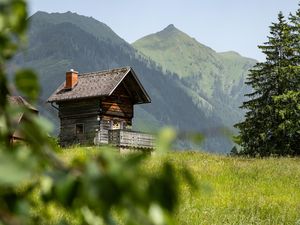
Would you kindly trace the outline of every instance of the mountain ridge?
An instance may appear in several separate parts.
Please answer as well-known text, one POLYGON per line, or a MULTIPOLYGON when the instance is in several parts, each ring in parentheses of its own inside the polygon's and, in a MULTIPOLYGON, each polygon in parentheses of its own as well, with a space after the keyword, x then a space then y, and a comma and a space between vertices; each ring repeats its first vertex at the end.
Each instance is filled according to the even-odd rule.
POLYGON ((241 56, 239 53, 232 51, 218 53, 214 50, 198 42, 196 39, 181 31, 173 25, 168 25, 167 27, 158 32, 143 37, 132 44, 139 52, 162 66, 165 71, 170 71, 179 75, 185 88, 186 92, 190 95, 194 102, 203 101, 200 99, 206 99, 215 111, 227 111, 227 113, 220 113, 220 116, 226 125, 231 126, 243 117, 243 111, 239 110, 238 107, 244 99, 244 94, 248 91, 244 84, 248 71, 257 61, 253 59, 241 56))
MULTIPOLYGON (((218 131, 225 124, 218 110, 224 110, 211 99, 223 94, 220 87, 216 85, 211 93, 211 98, 202 90, 197 89, 198 82, 199 74, 189 75, 183 78, 178 71, 173 72, 161 66, 161 62, 152 60, 148 55, 144 55, 125 41, 106 25, 92 18, 69 12, 65 13, 53 13, 39 12, 30 17, 29 42, 28 50, 19 54, 13 62, 16 67, 33 67, 38 72, 43 91, 41 96, 42 100, 47 98, 65 78, 65 71, 71 68, 84 72, 104 70, 116 67, 129 66, 133 67, 152 99, 152 103, 147 105, 135 107, 136 115, 134 119, 137 128, 144 130, 155 130, 164 125, 170 125, 181 131, 194 131, 204 133, 207 137, 201 148, 208 150, 220 152, 229 151, 232 145, 229 140, 218 131)), ((58 129, 56 112, 49 106, 40 104, 41 113, 56 123, 58 129)), ((179 30, 173 25, 169 25, 162 35, 171 36, 166 33, 174 33, 180 37, 186 38, 187 44, 189 44, 190 37, 179 30)), ((194 45, 204 49, 202 58, 206 60, 207 52, 214 57, 217 52, 199 43, 192 38, 194 45)), ((195 148, 195 145, 187 145, 185 141, 180 141, 181 148, 195 148)), ((205 64, 214 62, 218 68, 218 61, 210 60, 205 64)), ((217 101, 221 102, 229 100, 218 97, 217 101)), ((203 73, 199 75, 205 77, 212 75, 203 73)), ((228 63, 233 63, 231 58, 229 56, 228 63)), ((232 108, 226 108, 228 112, 232 108)), ((221 82, 216 80, 213 82, 221 82)))
POLYGON ((70 11, 63 13, 49 13, 42 11, 38 11, 30 17, 29 16, 30 23, 30 27, 32 27, 32 24, 36 17, 38 17, 38 20, 43 22, 43 26, 46 23, 52 24, 56 24, 64 22, 68 22, 73 24, 79 27, 85 31, 93 35, 97 38, 104 40, 110 40, 117 43, 118 44, 127 44, 127 42, 123 39, 118 36, 111 28, 104 23, 101 22, 97 20, 92 17, 87 17, 70 11))
POLYGON ((217 60, 214 55, 215 51, 208 47, 196 41, 196 39, 192 38, 185 33, 176 28, 174 25, 169 25, 161 31, 145 36, 131 44, 134 47, 145 55, 162 65, 163 69, 168 70, 177 74, 181 77, 185 77, 197 73, 192 67, 187 67, 184 60, 182 63, 178 63, 177 57, 175 56, 180 56, 186 58, 196 58, 191 63, 198 64, 196 63, 200 61, 204 62, 201 66, 205 67, 205 61, 208 56, 210 61, 215 61, 217 60), (177 54, 170 54, 164 50, 169 50, 170 52, 174 52, 177 54), (199 51, 197 55, 194 51, 195 47, 199 51), (187 49, 185 52, 185 47, 187 49), (154 53, 159 52, 156 54, 154 53))

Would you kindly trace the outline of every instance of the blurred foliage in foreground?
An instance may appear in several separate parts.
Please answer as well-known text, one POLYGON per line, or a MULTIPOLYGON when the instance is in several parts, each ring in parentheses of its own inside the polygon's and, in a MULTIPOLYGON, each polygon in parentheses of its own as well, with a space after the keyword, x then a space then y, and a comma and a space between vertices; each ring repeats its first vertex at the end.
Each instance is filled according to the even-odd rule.
MULTIPOLYGON (((51 125, 42 118, 32 114, 28 109, 18 107, 8 104, 7 97, 10 93, 9 91, 5 67, 7 63, 14 55, 25 40, 26 24, 26 3, 22 0, 5 0, 0 2, 0 152, 0 224, 68 224, 70 220, 63 217, 58 221, 52 221, 48 211, 54 205, 67 215, 76 219, 79 224, 114 224, 118 223, 111 211, 117 211, 118 216, 122 217, 122 224, 172 224, 172 215, 178 201, 177 182, 172 164, 166 162, 162 163, 161 167, 156 174, 151 174, 140 168, 147 155, 132 155, 124 157, 113 153, 113 149, 106 149, 90 157, 78 158, 67 164, 61 161, 54 153, 56 147, 47 135, 51 129, 51 125), (26 142, 12 145, 9 138, 17 127, 21 130, 26 142), (15 125, 14 117, 21 112, 26 120, 21 124, 15 125), (36 208, 40 209, 37 214, 36 208)), ((30 70, 26 69, 17 72, 15 76, 15 85, 17 89, 32 105, 39 96, 39 86, 35 73, 30 70)), ((158 150, 166 151, 174 135, 171 130, 164 130, 159 141, 158 150)), ((182 169, 183 177, 192 184, 191 176, 186 169, 182 169)))

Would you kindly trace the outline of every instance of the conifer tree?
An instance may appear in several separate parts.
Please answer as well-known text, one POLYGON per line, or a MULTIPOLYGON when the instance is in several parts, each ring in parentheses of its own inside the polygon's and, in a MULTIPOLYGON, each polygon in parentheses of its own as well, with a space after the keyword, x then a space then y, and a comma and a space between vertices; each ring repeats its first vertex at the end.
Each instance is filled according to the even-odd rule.
MULTIPOLYGON (((245 120, 234 126, 240 129, 240 133, 238 137, 239 143, 242 147, 241 153, 254 156, 257 155, 263 156, 274 155, 291 155, 300 154, 297 150, 297 143, 295 146, 297 135, 297 127, 293 127, 293 131, 287 125, 291 123, 291 117, 294 120, 298 119, 295 98, 300 96, 294 93, 299 91, 299 60, 298 53, 300 52, 299 41, 295 41, 295 35, 299 40, 299 27, 297 31, 287 23, 281 11, 278 15, 278 23, 273 23, 270 27, 270 36, 268 36, 268 41, 259 47, 266 56, 266 61, 261 63, 257 63, 250 72, 248 79, 246 83, 252 87, 253 92, 246 95, 251 99, 245 103, 240 107, 246 110, 245 120), (282 112, 289 108, 287 113, 282 112)), ((299 20, 294 18, 298 22, 299 20)))
MULTIPOLYGON (((300 65, 300 8, 295 12, 297 13, 293 14, 290 14, 289 18, 291 29, 293 41, 292 47, 294 51, 294 55, 292 59, 294 65, 300 65)), ((300 3, 299 2, 299 7, 300 7, 300 3)), ((298 81, 299 83, 299 80, 298 81)))

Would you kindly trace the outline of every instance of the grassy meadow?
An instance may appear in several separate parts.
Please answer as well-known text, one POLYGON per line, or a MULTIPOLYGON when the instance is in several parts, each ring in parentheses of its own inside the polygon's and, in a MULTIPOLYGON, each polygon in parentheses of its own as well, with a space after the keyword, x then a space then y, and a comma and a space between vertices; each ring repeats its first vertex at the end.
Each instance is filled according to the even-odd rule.
MULTIPOLYGON (((155 172, 164 160, 169 160, 180 172, 179 168, 186 167, 191 171, 198 186, 198 190, 194 191, 180 179, 180 199, 179 204, 175 213, 175 220, 179 225, 219 224, 300 224, 300 158, 271 158, 259 159, 237 158, 198 152, 174 152, 163 156, 153 155, 147 159, 143 169, 155 172)), ((67 162, 75 156, 89 154, 93 154, 98 150, 89 148, 77 148, 73 149, 65 150, 59 154, 63 160, 67 162)))

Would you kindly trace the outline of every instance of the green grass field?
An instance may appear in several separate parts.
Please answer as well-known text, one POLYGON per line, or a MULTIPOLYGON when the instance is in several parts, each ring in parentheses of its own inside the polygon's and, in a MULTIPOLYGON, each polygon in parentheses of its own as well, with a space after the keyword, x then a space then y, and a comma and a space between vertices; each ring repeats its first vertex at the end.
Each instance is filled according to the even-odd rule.
MULTIPOLYGON (((176 168, 187 167, 192 173, 199 187, 198 191, 193 191, 180 179, 180 202, 174 215, 178 225, 208 224, 300 224, 300 158, 275 158, 257 159, 237 158, 197 152, 175 152, 162 156, 150 156, 143 168, 155 172, 165 159, 171 162, 176 168)), ((95 150, 80 148, 65 151, 59 155, 66 161, 70 160, 75 155, 85 155, 87 151, 93 153, 95 150)))

